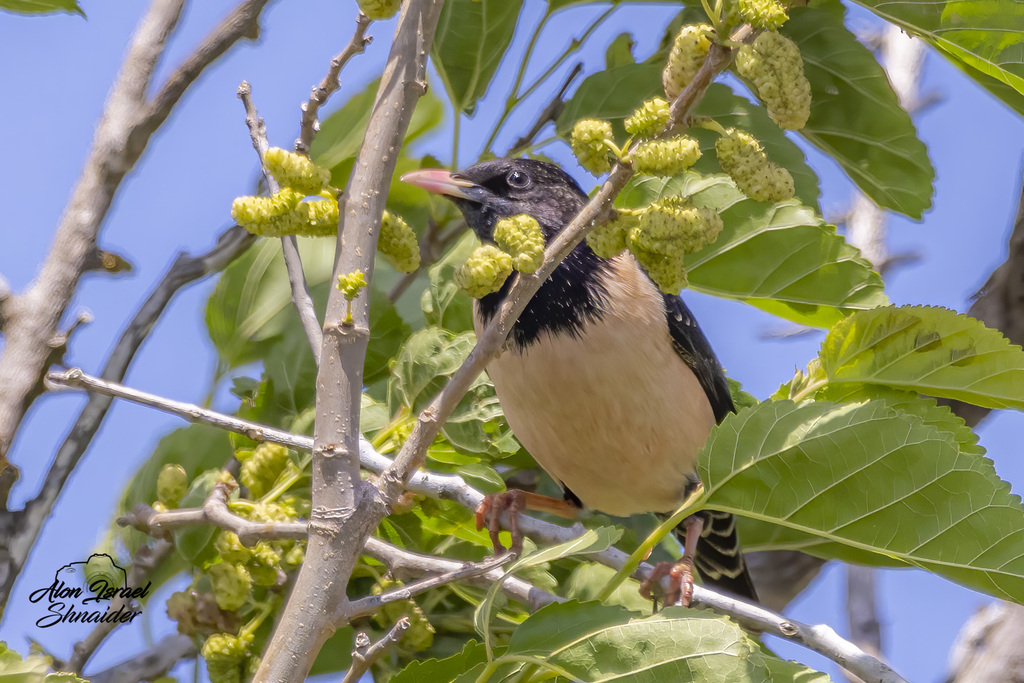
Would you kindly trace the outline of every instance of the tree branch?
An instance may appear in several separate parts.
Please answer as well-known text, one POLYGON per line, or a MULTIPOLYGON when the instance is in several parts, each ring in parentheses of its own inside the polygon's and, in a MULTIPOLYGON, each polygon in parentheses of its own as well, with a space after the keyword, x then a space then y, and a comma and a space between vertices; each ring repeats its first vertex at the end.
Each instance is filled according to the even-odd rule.
POLYGON ((352 664, 341 683, 357 683, 372 665, 385 651, 388 646, 399 641, 405 631, 410 625, 409 617, 402 617, 396 623, 391 630, 375 643, 371 644, 368 635, 364 632, 359 632, 355 639, 355 647, 352 653, 352 664))
MULTIPOLYGON (((17 429, 45 372, 48 355, 46 343, 53 335, 95 248, 98 232, 124 177, 139 159, 153 133, 163 123, 186 89, 209 64, 245 35, 254 35, 257 18, 268 0, 250 0, 241 4, 175 72, 151 103, 146 101, 146 93, 166 44, 180 17, 185 0, 154 0, 135 33, 96 130, 90 154, 57 229, 55 240, 35 280, 24 294, 9 297, 4 304, 5 346, 0 362, 0 471, 9 467, 6 458, 17 429)), ((0 472, 0 479, 10 479, 12 471, 0 472)), ((9 487, 0 487, 1 494, 9 487)))
MULTIPOLYGON (((904 679, 886 665, 839 636, 827 625, 809 625, 794 621, 758 605, 753 605, 698 585, 694 589, 692 607, 707 608, 733 618, 751 630, 766 632, 802 645, 829 658, 864 680, 885 683, 904 683, 904 679)), ((314 447, 311 439, 184 404, 163 399, 91 378, 77 369, 64 374, 51 373, 49 380, 57 387, 85 387, 93 391, 103 391, 184 417, 241 433, 258 440, 265 440, 307 451, 314 447)), ((410 476, 408 490, 436 498, 455 501, 473 511, 485 497, 458 476, 419 471, 410 476)), ((520 514, 519 528, 539 543, 550 544, 566 542, 580 536, 580 526, 562 527, 520 514)), ((368 442, 360 440, 359 458, 363 467, 372 472, 384 473, 395 466, 390 459, 376 452, 368 442)), ((615 569, 622 568, 629 556, 614 547, 587 557, 615 569)), ((367 553, 384 561, 378 541, 369 537, 364 544, 367 553)), ((645 579, 654 568, 643 562, 631 576, 639 580, 645 579)), ((450 563, 443 571, 452 571, 462 565, 456 561, 437 560, 450 563)), ((530 595, 526 594, 527 605, 536 606, 530 595)), ((407 556, 425 557, 395 549, 407 556)), ((509 523, 506 512, 502 523, 509 523)))
POLYGON ((150 103, 145 117, 140 125, 140 129, 151 133, 163 123, 189 86, 200 76, 203 71, 226 52, 230 47, 243 38, 255 40, 259 37, 259 17, 270 0, 246 0, 238 5, 177 68, 150 103))
POLYGON ((137 28, 97 129, 86 165, 58 227, 54 243, 36 279, 24 294, 9 297, 5 304, 5 347, 0 360, 0 468, 7 468, 5 460, 18 426, 44 373, 48 352, 46 343, 53 335, 96 243, 99 226, 123 177, 136 161, 142 149, 133 149, 127 144, 146 108, 145 93, 169 37, 176 25, 185 0, 154 0, 137 28))
MULTIPOLYGON (((354 615, 369 613, 388 602, 413 596, 431 588, 457 580, 466 580, 471 584, 486 586, 504 578, 502 589, 509 597, 524 603, 532 610, 562 599, 515 577, 505 578, 499 567, 512 558, 508 555, 478 563, 468 563, 407 551, 371 536, 367 540, 362 552, 387 565, 396 578, 418 577, 428 574, 437 575, 420 583, 407 586, 397 592, 371 598, 354 602, 354 615), (403 598, 401 590, 407 593, 403 598)), ((217 483, 202 507, 159 512, 144 504, 136 505, 131 512, 116 521, 121 526, 129 526, 156 538, 166 538, 174 529, 201 524, 209 524, 235 533, 243 545, 251 546, 262 540, 307 540, 309 525, 305 522, 253 522, 232 513, 228 507, 228 490, 226 485, 217 483)))
POLYGON ((378 595, 361 598, 350 602, 346 616, 350 619, 374 613, 383 606, 396 601, 408 600, 430 589, 459 580, 485 575, 515 558, 515 553, 506 553, 500 556, 490 558, 477 563, 471 562, 464 563, 458 568, 438 575, 432 576, 378 595))
POLYGON ((167 673, 179 660, 196 657, 197 651, 190 637, 178 634, 165 637, 149 650, 107 669, 87 676, 90 683, 137 683, 156 680, 167 673))
POLYGON ((329 98, 340 86, 339 75, 346 63, 353 57, 364 52, 366 46, 372 42, 373 36, 364 37, 365 32, 371 21, 361 11, 357 17, 355 32, 346 48, 332 59, 327 73, 319 85, 313 87, 309 100, 301 105, 300 133, 295 143, 295 152, 308 155, 314 137, 319 130, 318 111, 329 98))
MULTIPOLYGON (((365 356, 369 334, 369 297, 366 289, 350 303, 337 288, 330 288, 318 372, 312 465, 312 511, 306 559, 254 679, 256 683, 304 678, 321 647, 339 623, 343 623, 347 601, 345 591, 360 550, 388 510, 375 497, 363 495, 369 487, 359 477, 359 417, 365 356)), ((339 209, 339 226, 332 283, 340 276, 360 270, 371 283, 381 218, 400 149, 418 99, 426 90, 426 63, 442 5, 441 0, 409 0, 402 4, 395 35, 361 147, 339 209)))
MULTIPOLYGON (((295 235, 286 235, 281 237, 282 254, 285 263, 291 290, 291 297, 310 345, 314 359, 319 365, 319 357, 318 353, 322 343, 322 330, 316 314, 308 284, 305 277, 295 235)), ((262 171, 271 194, 278 192, 280 188, 279 183, 266 169, 265 154, 269 148, 269 144, 264 120, 260 117, 251 97, 251 85, 243 80, 237 91, 237 95, 244 105, 247 125, 253 146, 258 155, 262 171)))
MULTIPOLYGON (((110 397, 95 392, 89 399, 56 454, 39 492, 21 511, 6 513, 0 519, 6 533, 0 534, 5 541, 0 548, 0 605, 5 604, 27 558, 68 477, 84 454, 104 420, 111 403, 110 397)), ((180 253, 126 328, 111 353, 101 375, 104 380, 121 381, 136 353, 178 290, 212 273, 219 272, 251 246, 255 238, 242 228, 234 225, 220 235, 214 247, 205 253, 197 256, 180 253)))

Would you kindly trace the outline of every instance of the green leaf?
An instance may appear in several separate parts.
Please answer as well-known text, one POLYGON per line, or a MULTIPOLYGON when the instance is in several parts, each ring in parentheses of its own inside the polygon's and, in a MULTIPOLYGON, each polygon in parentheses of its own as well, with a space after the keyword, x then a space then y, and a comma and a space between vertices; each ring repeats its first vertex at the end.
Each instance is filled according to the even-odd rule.
POLYGON ((414 333, 409 337, 396 358, 390 383, 391 393, 403 405, 417 413, 442 387, 448 377, 459 368, 475 344, 475 335, 469 332, 456 335, 446 330, 435 327, 427 327, 414 333))
MULTIPOLYGON (((207 303, 206 320, 209 333, 224 366, 231 368, 264 358, 269 346, 286 331, 300 325, 291 301, 291 292, 281 252, 280 239, 263 239, 225 269, 207 303)), ((311 288, 330 280, 333 269, 334 240, 298 238, 299 250, 307 280, 311 288)))
MULTIPOLYGON (((288 408, 295 414, 314 403, 316 366, 305 334, 294 307, 279 240, 262 240, 222 273, 207 305, 206 318, 209 332, 225 369, 262 359, 277 394, 290 397, 288 408)), ((409 329, 385 294, 371 287, 370 316, 370 341, 364 367, 364 383, 369 385, 387 377, 391 360, 409 333, 409 329)), ((332 281, 334 244, 332 240, 300 239, 298 243, 304 270, 318 314, 321 318, 332 281)))
MULTIPOLYGON (((180 464, 191 479, 210 469, 222 467, 233 455, 227 432, 210 426, 197 424, 175 430, 161 438, 154 451, 135 473, 125 488, 118 506, 118 517, 131 511, 134 506, 141 503, 150 505, 157 500, 157 478, 164 465, 169 463, 180 464)), ((123 537, 130 550, 134 551, 146 537, 134 530, 122 530, 123 537)))
POLYGON ((804 61, 805 73, 812 86, 811 116, 801 134, 837 161, 859 188, 880 206, 917 218, 931 205, 932 183, 935 175, 924 145, 918 138, 910 117, 900 105, 884 72, 871 53, 844 26, 844 8, 838 1, 830 0, 815 7, 794 7, 780 31, 798 44, 804 61))
MULTIPOLYGON (((518 570, 535 566, 577 554, 585 554, 605 551, 621 537, 621 530, 610 527, 600 527, 588 530, 576 538, 538 551, 520 558, 507 567, 505 576, 510 576, 518 570)), ((490 616, 494 602, 499 593, 502 581, 498 580, 490 585, 485 598, 477 608, 474 617, 474 626, 477 632, 484 637, 484 643, 490 653, 491 645, 490 616)))
POLYGON ((728 417, 713 430, 701 454, 699 471, 706 488, 705 506, 784 527, 794 534, 781 534, 795 543, 809 535, 826 542, 811 549, 822 557, 878 556, 928 570, 965 585, 1009 600, 1024 601, 1024 507, 974 443, 964 448, 964 437, 950 431, 954 423, 934 408, 909 408, 899 401, 875 400, 855 403, 768 401, 728 417))
MULTIPOLYGON (((544 655, 558 648, 563 647, 604 627, 621 624, 633 617, 639 616, 640 612, 616 605, 607 605, 596 602, 571 599, 565 602, 550 604, 536 611, 515 630, 508 645, 508 654, 544 655)), ((649 609, 650 601, 645 601, 644 607, 649 609)))
MULTIPOLYGON (((323 121, 310 149, 310 158, 318 164, 332 170, 332 182, 343 188, 352 164, 347 164, 344 173, 334 171, 341 165, 354 159, 363 141, 371 110, 377 95, 380 80, 376 79, 370 83, 360 92, 354 95, 340 108, 323 121)), ((429 91, 418 100, 404 140, 406 145, 439 126, 443 118, 443 105, 438 97, 429 91)))
POLYGON ((674 607, 670 607, 656 615, 623 623, 605 625, 564 645, 556 647, 546 661, 565 670, 579 681, 628 681, 636 683, 658 681, 695 681, 723 683, 763 683, 771 678, 757 647, 737 624, 722 616, 674 607))
MULTIPOLYGON (((573 570, 565 586, 565 594, 567 598, 583 601, 596 600, 604 587, 616 573, 614 569, 595 562, 581 562, 573 570)), ((640 582, 628 578, 617 586, 605 602, 612 605, 619 605, 641 613, 649 611, 652 603, 640 594, 640 582)))
POLYGON ((442 428, 442 432, 451 444, 463 453, 484 454, 493 457, 501 457, 518 452, 520 447, 505 419, 494 388, 489 378, 482 374, 474 382, 454 410, 442 428))
POLYGON ((487 660, 487 651, 483 644, 474 640, 470 640, 461 651, 454 655, 444 659, 431 659, 411 662, 400 672, 390 679, 390 683, 421 683, 425 681, 452 681, 477 666, 482 666, 487 660))
POLYGON ((857 313, 834 327, 823 342, 820 353, 821 366, 830 383, 875 384, 958 400, 993 409, 1004 408, 1024 409, 1024 351, 979 321, 946 309, 926 307, 886 307, 857 313))
POLYGON ((522 6, 522 0, 450 0, 444 4, 438 24, 431 53, 434 63, 456 112, 472 114, 477 101, 484 95, 501 60, 511 42, 522 6))
POLYGON ((585 118, 596 118, 611 121, 620 135, 624 132, 622 122, 643 101, 657 94, 663 95, 661 76, 663 65, 648 63, 619 65, 587 76, 566 104, 556 123, 556 132, 563 137, 568 136, 577 120, 585 118))
POLYGON ((472 299, 460 291, 454 280, 454 273, 481 243, 472 231, 467 231, 429 270, 429 288, 422 293, 421 307, 428 323, 455 332, 473 331, 472 299))
POLYGON ((77 14, 85 18, 86 16, 76 0, 0 0, 0 10, 23 14, 46 14, 62 12, 77 14))
POLYGON ((1024 61, 1022 47, 1024 40, 1024 17, 1019 4, 1013 0, 949 0, 945 2, 933 2, 922 0, 855 0, 860 4, 911 34, 920 36, 955 61, 960 61, 974 69, 1009 86, 1018 93, 1024 93, 1024 61))
POLYGON ((605 62, 606 68, 610 68, 621 65, 635 63, 635 59, 632 51, 636 42, 631 33, 627 32, 622 32, 610 43, 605 52, 605 62))
POLYGON ((691 172, 672 179, 645 178, 634 180, 619 197, 620 205, 632 207, 642 206, 659 197, 675 194, 691 195, 696 205, 718 209, 725 227, 716 241, 686 258, 690 288, 710 294, 741 300, 774 314, 802 324, 828 328, 853 311, 872 308, 888 303, 881 279, 866 260, 811 209, 794 201, 770 205, 747 199, 726 175, 701 177, 691 172))
MULTIPOLYGON (((820 192, 818 175, 807 164, 804 153, 771 119, 764 108, 736 94, 726 85, 713 82, 695 110, 696 115, 711 117, 726 128, 734 127, 751 133, 763 146, 770 159, 788 170, 794 179, 796 197, 806 205, 818 209, 820 192)), ((692 128, 688 133, 700 142, 703 155, 694 167, 696 171, 707 174, 721 173, 714 147, 719 134, 704 129, 692 128)))

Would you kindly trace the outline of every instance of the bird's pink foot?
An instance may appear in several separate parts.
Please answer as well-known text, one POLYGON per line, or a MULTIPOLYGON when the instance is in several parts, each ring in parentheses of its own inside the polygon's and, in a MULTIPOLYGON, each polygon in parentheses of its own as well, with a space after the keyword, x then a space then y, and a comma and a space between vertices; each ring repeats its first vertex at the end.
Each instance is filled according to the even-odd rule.
POLYGON ((501 555, 506 551, 499 539, 501 528, 500 517, 506 509, 509 513, 509 529, 511 536, 511 550, 517 554, 521 554, 523 543, 523 535, 519 528, 518 520, 519 514, 527 508, 527 495, 524 491, 517 489, 511 489, 500 493, 486 495, 476 510, 476 528, 480 530, 486 526, 489 530, 490 536, 496 555, 501 555))
POLYGON ((651 574, 642 582, 640 591, 644 598, 654 600, 656 610, 658 596, 661 592, 660 582, 665 576, 669 576, 669 587, 662 597, 664 606, 680 604, 685 607, 689 606, 692 600, 693 590, 693 583, 692 564, 684 560, 675 563, 666 561, 656 563, 651 574))

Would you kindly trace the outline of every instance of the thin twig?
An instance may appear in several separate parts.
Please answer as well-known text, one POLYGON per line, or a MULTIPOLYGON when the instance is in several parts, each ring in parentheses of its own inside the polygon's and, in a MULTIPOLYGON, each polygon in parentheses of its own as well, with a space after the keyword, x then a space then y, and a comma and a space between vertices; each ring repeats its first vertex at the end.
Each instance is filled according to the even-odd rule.
POLYGON ((130 526, 149 535, 159 538, 178 528, 200 524, 209 524, 235 533, 243 545, 250 546, 261 540, 306 540, 308 523, 303 521, 287 522, 255 522, 233 514, 228 507, 230 490, 228 484, 217 482, 202 507, 157 512, 148 505, 138 504, 131 512, 117 520, 118 526, 130 526))
POLYGON ((300 133, 295 143, 295 152, 308 155, 314 136, 319 130, 318 111, 329 98, 340 86, 339 75, 346 63, 353 57, 364 52, 366 46, 372 42, 372 36, 365 36, 365 32, 371 21, 361 11, 356 20, 356 29, 349 43, 342 52, 335 56, 331 61, 329 70, 319 85, 313 87, 309 100, 301 105, 300 133))
POLYGON ((342 682, 343 683, 357 683, 374 662, 382 655, 388 646, 399 641, 403 634, 410 626, 410 619, 404 616, 395 623, 391 630, 375 643, 371 644, 368 635, 364 632, 357 633, 355 640, 355 645, 352 655, 352 663, 342 682))
POLYGON ((517 140, 509 149, 505 156, 513 156, 529 146, 548 122, 556 122, 565 106, 564 94, 582 71, 583 65, 580 61, 571 71, 558 91, 540 113, 529 130, 517 140))
POLYGON ((154 129, 162 124, 186 90, 208 66, 225 53, 230 47, 243 38, 254 40, 259 36, 259 19, 264 9, 270 0, 246 0, 238 5, 207 37, 172 74, 151 101, 143 123, 144 127, 154 129))
POLYGON ((515 553, 506 553, 500 556, 493 557, 477 563, 467 562, 457 569, 438 575, 429 577, 375 596, 369 596, 351 601, 347 610, 347 617, 351 619, 361 616, 372 614, 385 605, 393 602, 410 599, 430 589, 459 580, 484 575, 514 559, 515 553))
POLYGON ((163 676, 181 660, 195 657, 198 651, 189 636, 174 634, 166 637, 155 644, 149 649, 135 656, 109 668, 86 676, 90 683, 138 683, 156 680, 163 676))
MULTIPOLYGON (((694 587, 692 606, 708 608, 731 617, 753 630, 767 632, 800 644, 831 659, 864 680, 885 683, 904 683, 903 679, 889 667, 839 636, 828 626, 803 624, 766 609, 698 585, 694 587)), ((164 399, 92 378, 77 369, 63 373, 51 373, 48 379, 54 387, 83 387, 93 391, 103 391, 193 420, 303 450, 310 450, 313 445, 311 438, 296 435, 185 404, 164 399)), ((413 473, 408 485, 409 490, 441 499, 455 501, 474 511, 484 498, 483 494, 471 487, 459 475, 444 475, 423 471, 413 473)), ((539 543, 550 544, 566 542, 578 537, 582 531, 581 526, 562 527, 520 514, 518 527, 539 543)), ((390 459, 376 452, 368 442, 361 440, 359 455, 361 466, 377 474, 392 470, 394 464, 390 459)), ((621 568, 629 556, 615 547, 587 557, 615 569, 621 568)), ((646 579, 654 568, 643 562, 631 576, 639 580, 646 579)), ((365 542, 365 550, 374 557, 374 544, 382 542, 371 538, 365 542)), ((459 567, 457 562, 442 571, 450 571, 459 567)), ((508 525, 507 511, 501 520, 508 525)))
MULTIPOLYGON (((282 252, 288 276, 291 292, 291 297, 310 345, 314 359, 319 365, 319 353, 322 341, 322 328, 317 318, 308 283, 305 277, 297 244, 297 238, 293 235, 286 235, 281 237, 282 252)), ((242 102, 246 113, 246 122, 254 148, 257 153, 269 190, 272 194, 281 190, 277 180, 266 170, 265 157, 269 144, 264 120, 259 115, 251 96, 251 85, 243 80, 237 91, 237 95, 242 102)))

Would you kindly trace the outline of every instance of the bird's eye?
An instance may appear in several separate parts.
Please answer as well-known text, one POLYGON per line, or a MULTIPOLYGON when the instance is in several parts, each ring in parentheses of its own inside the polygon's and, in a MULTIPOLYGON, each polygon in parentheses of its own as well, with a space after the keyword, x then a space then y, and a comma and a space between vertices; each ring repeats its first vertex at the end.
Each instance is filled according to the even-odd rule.
POLYGON ((525 173, 519 170, 513 170, 507 174, 506 180, 509 186, 514 188, 521 189, 526 188, 531 182, 530 177, 525 173))

